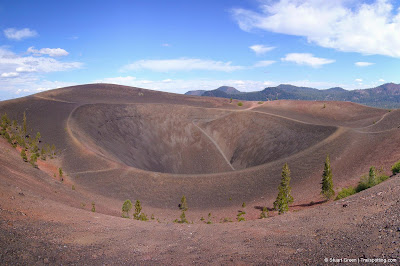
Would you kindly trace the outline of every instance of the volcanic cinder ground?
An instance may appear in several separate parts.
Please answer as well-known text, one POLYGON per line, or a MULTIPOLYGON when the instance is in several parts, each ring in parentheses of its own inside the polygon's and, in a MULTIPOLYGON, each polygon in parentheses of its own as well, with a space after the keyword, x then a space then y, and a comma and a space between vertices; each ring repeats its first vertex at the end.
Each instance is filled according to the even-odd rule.
POLYGON ((388 174, 392 165, 400 159, 400 110, 386 110, 367 107, 347 102, 309 102, 303 101, 243 102, 243 107, 226 99, 179 95, 109 84, 92 84, 59 89, 0 103, 0 114, 7 112, 10 118, 21 122, 24 110, 32 133, 40 131, 43 142, 57 145, 57 159, 39 161, 39 170, 23 162, 18 151, 0 139, 0 264, 162 264, 325 264, 324 258, 371 258, 400 259, 400 176, 394 176, 381 184, 340 201, 323 202, 320 193, 320 181, 326 155, 330 155, 335 190, 356 184, 372 165, 382 169, 388 174), (268 219, 257 219, 263 206, 270 208, 276 197, 282 166, 287 162, 291 170, 293 203, 288 214, 278 215, 272 210, 268 219), (154 215, 155 219, 145 222, 121 218, 121 206, 126 199, 140 200, 148 217, 154 215), (180 216, 178 206, 182 195, 186 196, 189 208, 185 215, 192 224, 178 224, 171 222, 180 216), (238 211, 245 211, 246 222, 236 222, 238 211), (65 175, 63 182, 56 174, 61 166, 65 175), (202 217, 207 221, 210 212, 212 224, 206 224, 202 217), (96 205, 96 212, 91 212, 92 202, 96 205))

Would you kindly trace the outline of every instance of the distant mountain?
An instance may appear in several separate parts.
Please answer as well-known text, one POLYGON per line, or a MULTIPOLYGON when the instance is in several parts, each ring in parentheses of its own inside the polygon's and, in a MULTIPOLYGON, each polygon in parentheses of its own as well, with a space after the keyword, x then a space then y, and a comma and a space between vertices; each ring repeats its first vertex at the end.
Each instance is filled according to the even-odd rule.
POLYGON ((202 96, 203 93, 207 91, 205 90, 192 90, 194 91, 189 91, 185 93, 185 95, 189 95, 202 96))
POLYGON ((374 88, 348 91, 339 87, 332 88, 325 90, 319 90, 314 88, 304 87, 299 87, 287 84, 282 84, 275 87, 268 87, 261 91, 251 92, 241 92, 232 87, 223 86, 215 90, 208 91, 204 91, 201 96, 217 97, 239 99, 239 100, 262 101, 281 99, 302 100, 339 101, 349 101, 375 107, 386 108, 400 108, 400 84, 388 83, 374 88))
POLYGON ((233 87, 226 86, 222 86, 220 87, 216 90, 222 91, 229 94, 237 94, 241 93, 240 91, 233 87))
POLYGON ((227 86, 222 86, 214 90, 209 91, 203 90, 195 90, 186 92, 185 95, 208 96, 211 97, 219 97, 226 98, 225 96, 228 94, 241 94, 242 92, 233 87, 227 86))

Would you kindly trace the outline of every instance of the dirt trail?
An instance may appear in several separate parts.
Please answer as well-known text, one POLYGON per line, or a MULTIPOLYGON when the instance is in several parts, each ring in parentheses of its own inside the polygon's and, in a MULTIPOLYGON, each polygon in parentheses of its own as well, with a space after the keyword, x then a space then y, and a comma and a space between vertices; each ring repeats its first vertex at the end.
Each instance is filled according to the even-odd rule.
POLYGON ((200 127, 193 121, 192 120, 193 125, 197 127, 213 144, 217 149, 223 157, 227 164, 229 165, 232 170, 236 170, 235 169, 232 165, 228 159, 225 155, 221 148, 219 147, 218 143, 216 143, 214 139, 210 136, 200 127))

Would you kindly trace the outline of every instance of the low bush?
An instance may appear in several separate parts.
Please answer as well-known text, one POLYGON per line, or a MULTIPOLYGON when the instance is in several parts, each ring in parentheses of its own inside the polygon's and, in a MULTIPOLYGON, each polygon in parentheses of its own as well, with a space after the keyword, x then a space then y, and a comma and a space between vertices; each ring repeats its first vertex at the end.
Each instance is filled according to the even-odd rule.
POLYGON ((354 194, 357 193, 355 188, 350 186, 351 187, 344 188, 338 192, 338 194, 335 200, 343 199, 344 198, 354 194))
POLYGON ((240 102, 236 105, 241 106, 243 106, 243 104, 244 103, 240 102))
POLYGON ((369 175, 363 175, 360 179, 359 183, 358 184, 354 189, 354 187, 350 187, 344 188, 340 191, 339 192, 335 200, 338 200, 362 191, 372 187, 388 179, 390 177, 383 173, 383 169, 377 170, 376 171, 375 167, 371 167, 370 170, 369 175))
POLYGON ((392 171, 393 175, 398 174, 396 173, 400 173, 400 161, 396 162, 392 167, 392 171))
POLYGON ((244 218, 246 217, 241 216, 247 213, 245 212, 241 211, 243 212, 238 213, 237 216, 237 221, 239 222, 247 220, 244 218))

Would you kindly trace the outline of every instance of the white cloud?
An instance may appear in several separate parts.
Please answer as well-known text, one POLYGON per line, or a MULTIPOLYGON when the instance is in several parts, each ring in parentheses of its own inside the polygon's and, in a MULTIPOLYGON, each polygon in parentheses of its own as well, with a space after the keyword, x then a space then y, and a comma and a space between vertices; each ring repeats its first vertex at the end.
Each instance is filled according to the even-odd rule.
POLYGON ((39 50, 35 49, 33 48, 35 47, 29 47, 27 50, 28 53, 31 53, 37 56, 44 55, 48 55, 52 57, 65 56, 69 54, 66 50, 59 48, 43 48, 39 50))
POLYGON ((4 30, 4 34, 6 37, 7 38, 11 40, 21 40, 27 38, 34 37, 38 35, 37 32, 28 28, 23 28, 25 29, 18 30, 14 28, 9 28, 4 30))
POLYGON ((55 59, 46 57, 37 57, 27 56, 25 57, 17 55, 10 51, 4 48, 0 48, 0 71, 7 72, 16 72, 20 73, 29 72, 45 72, 43 73, 51 72, 55 72, 81 68, 83 64, 79 62, 65 62, 59 61, 55 59))
POLYGON ((340 51, 351 52, 356 52, 364 54, 377 54, 395 57, 400 57, 400 9, 395 9, 389 0, 373 0, 366 3, 359 3, 358 1, 348 0, 327 1, 325 0, 281 0, 277 1, 261 0, 260 12, 256 12, 244 9, 233 9, 232 12, 241 29, 248 31, 255 29, 259 29, 284 34, 306 37, 308 41, 323 47, 336 49, 340 51))
POLYGON ((36 71, 33 67, 29 67, 23 66, 25 67, 18 67, 16 68, 16 72, 27 73, 31 72, 35 72, 36 71))
POLYGON ((257 55, 262 55, 276 48, 274 47, 270 47, 263 45, 252 45, 254 46, 250 46, 249 48, 254 51, 257 55))
POLYGON ((385 80, 383 79, 379 79, 379 82, 385 82, 385 80))
POLYGON ((231 86, 236 88, 241 91, 252 91, 261 90, 265 88, 265 83, 278 85, 277 84, 269 81, 240 80, 219 80, 203 79, 183 80, 179 79, 175 80, 171 79, 163 80, 153 80, 150 82, 147 80, 141 80, 131 76, 122 77, 108 78, 98 80, 93 81, 95 82, 110 83, 130 86, 163 91, 177 93, 184 93, 190 90, 212 90, 217 88, 221 86, 231 86))
POLYGON ((370 66, 375 64, 376 63, 366 62, 356 62, 355 65, 359 67, 365 67, 370 66))
POLYGON ((355 81, 360 83, 364 81, 362 80, 364 79, 358 78, 356 79, 355 80, 355 81))
POLYGON ((163 43, 162 46, 165 47, 169 47, 172 46, 168 43, 163 43))
POLYGON ((71 85, 73 83, 60 81, 49 81, 45 79, 45 74, 52 72, 66 71, 80 68, 84 65, 80 62, 65 62, 47 57, 35 56, 23 56, 16 54, 4 47, 0 47, 0 74, 0 94, 5 96, 8 92, 9 97, 15 97, 16 92, 20 97, 37 91, 38 87, 40 90, 47 89, 51 89, 71 85))
POLYGON ((156 60, 142 60, 136 61, 121 68, 122 71, 141 70, 149 70, 158 72, 181 71, 203 70, 210 71, 216 71, 231 72, 237 70, 243 69, 245 67, 232 65, 232 62, 225 62, 219 61, 198 59, 184 58, 178 59, 156 60))
POLYGON ((320 67, 326 64, 330 64, 335 62, 335 60, 322 58, 315 57, 311 54, 307 53, 289 53, 283 58, 281 58, 282 61, 289 62, 293 62, 300 65, 308 65, 315 68, 320 67))
POLYGON ((7 73, 3 73, 2 72, 1 77, 6 78, 13 77, 17 77, 19 74, 15 72, 9 72, 7 73))
POLYGON ((257 62, 252 66, 257 67, 265 67, 270 65, 274 63, 275 63, 275 61, 269 60, 265 60, 263 61, 259 61, 257 62))

